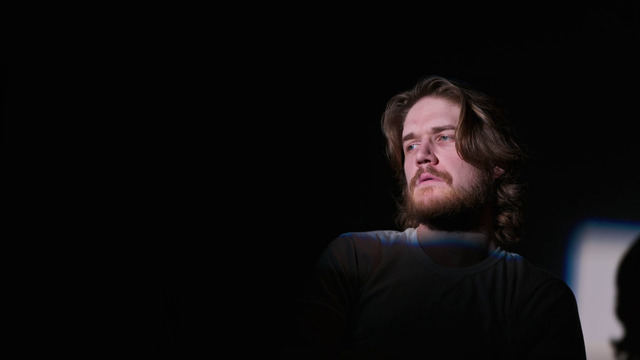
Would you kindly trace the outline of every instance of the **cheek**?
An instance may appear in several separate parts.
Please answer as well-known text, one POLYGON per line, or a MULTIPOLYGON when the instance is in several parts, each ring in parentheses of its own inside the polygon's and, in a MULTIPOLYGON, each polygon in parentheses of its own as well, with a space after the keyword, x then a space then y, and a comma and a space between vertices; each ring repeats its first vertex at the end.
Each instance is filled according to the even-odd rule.
POLYGON ((466 183, 474 177, 475 172, 475 168, 461 160, 460 158, 450 158, 447 163, 448 165, 446 170, 452 178, 452 184, 454 186, 466 183))
POLYGON ((415 186, 415 182, 412 181, 414 174, 415 173, 406 173, 405 171, 405 186, 407 190, 412 191, 415 186))
POLYGON ((453 176, 454 182, 453 180, 454 185, 464 187, 468 187, 473 184, 477 183, 481 177, 481 172, 473 167, 466 166, 456 169, 457 176, 453 176))
POLYGON ((415 166, 408 166, 406 162, 405 163, 404 167, 404 171, 405 177, 407 182, 410 182, 417 170, 415 166))

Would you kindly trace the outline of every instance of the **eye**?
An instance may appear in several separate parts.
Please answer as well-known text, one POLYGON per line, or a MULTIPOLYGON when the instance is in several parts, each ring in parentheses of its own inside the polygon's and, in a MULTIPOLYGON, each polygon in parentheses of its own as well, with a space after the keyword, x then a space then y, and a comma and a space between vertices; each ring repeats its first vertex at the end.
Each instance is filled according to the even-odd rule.
POLYGON ((450 141, 454 140, 454 137, 451 135, 440 135, 437 137, 437 141, 441 141, 439 142, 446 141, 450 141))
POLYGON ((419 145, 418 143, 410 143, 412 144, 408 144, 405 149, 408 152, 416 149, 419 145))

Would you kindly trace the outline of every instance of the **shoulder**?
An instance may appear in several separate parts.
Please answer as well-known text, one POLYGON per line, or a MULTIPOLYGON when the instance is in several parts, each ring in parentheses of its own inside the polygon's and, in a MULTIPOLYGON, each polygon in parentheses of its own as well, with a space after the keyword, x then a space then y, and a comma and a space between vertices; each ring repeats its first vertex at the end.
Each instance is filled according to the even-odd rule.
POLYGON ((517 351, 527 354, 527 358, 542 358, 552 353, 566 359, 585 359, 584 343, 576 299, 573 292, 566 282, 560 277, 547 270, 532 263, 517 254, 510 254, 507 258, 511 260, 510 266, 513 272, 514 290, 514 306, 511 310, 517 328, 513 333, 518 339, 517 351))
POLYGON ((403 231, 391 230, 378 230, 359 232, 352 232, 342 233, 331 241, 325 249, 323 255, 324 258, 339 258, 344 260, 351 259, 359 259, 363 261, 366 259, 379 259, 394 249, 405 249, 413 240, 415 229, 408 229, 403 231))
POLYGON ((363 251, 369 250, 373 251, 392 246, 405 246, 411 243, 412 239, 415 235, 415 228, 410 228, 403 231, 391 230, 378 230, 359 232, 351 232, 343 233, 338 236, 330 243, 330 247, 348 248, 350 247, 359 249, 363 251))
POLYGON ((520 254, 507 251, 503 251, 502 253, 505 259, 505 265, 511 269, 509 270, 516 272, 518 276, 525 277, 529 280, 534 282, 541 281, 551 281, 555 282, 557 281, 564 282, 560 277, 545 269, 531 262, 520 254))
POLYGON ((368 242, 377 241, 382 243, 389 244, 405 240, 410 238, 415 231, 415 228, 410 228, 403 231, 393 230, 376 230, 360 232, 350 232, 344 233, 339 235, 338 238, 349 238, 359 242, 368 242))
POLYGON ((515 284, 514 288, 516 289, 519 300, 526 303, 536 303, 540 304, 554 302, 561 302, 570 307, 575 307, 575 297, 572 290, 564 280, 559 276, 537 265, 532 263, 517 253, 505 252, 506 267, 511 279, 515 284))

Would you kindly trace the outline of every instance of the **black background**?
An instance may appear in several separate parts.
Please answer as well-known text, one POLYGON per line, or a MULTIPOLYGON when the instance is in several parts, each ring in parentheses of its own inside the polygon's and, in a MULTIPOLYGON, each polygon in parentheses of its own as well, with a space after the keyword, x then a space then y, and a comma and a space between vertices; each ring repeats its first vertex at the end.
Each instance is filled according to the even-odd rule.
MULTIPOLYGON (((130 345, 137 353, 180 358, 190 353, 277 355, 287 341, 291 301, 322 248, 342 232, 393 228, 395 185, 384 156, 380 119, 388 98, 412 86, 421 77, 434 74, 463 79, 504 102, 529 151, 526 237, 516 250, 534 263, 562 276, 566 244, 575 228, 588 219, 640 222, 640 185, 638 173, 639 24, 639 5, 631 1, 575 5, 539 4, 384 4, 362 8, 316 4, 282 6, 248 5, 241 9, 224 6, 214 9, 141 8, 119 14, 101 23, 100 32, 80 45, 82 57, 73 57, 67 65, 79 69, 72 97, 63 104, 77 104, 81 98, 90 110, 76 115, 99 128, 79 141, 95 146, 97 132, 111 136, 99 153, 83 164, 100 165, 66 185, 90 187, 74 220, 91 218, 89 234, 108 235, 109 247, 122 262, 108 261, 102 269, 109 290, 108 300, 94 312, 114 308, 94 322, 110 324, 101 346, 93 352, 130 345), (102 216, 95 216, 84 207, 98 202, 102 216), (86 89, 100 87, 100 97, 86 89), (100 186, 87 184, 99 178, 100 186)), ((21 111, 6 112, 4 140, 8 125, 25 119, 21 111)), ((11 105, 18 87, 8 86, 7 103, 11 105)), ((58 84, 66 82, 66 73, 53 69, 58 84)), ((5 148, 10 156, 23 150, 17 146, 5 148)), ((84 31, 82 27, 70 27, 70 35, 84 31)))
POLYGON ((395 185, 383 154, 380 117, 389 97, 410 87, 421 76, 436 74, 459 78, 500 99, 506 105, 532 157, 529 163, 526 237, 515 250, 547 270, 562 276, 566 246, 573 230, 585 220, 596 219, 626 222, 640 222, 638 166, 637 106, 639 97, 638 4, 612 2, 577 7, 496 5, 426 6, 422 8, 383 6, 377 9, 267 9, 282 15, 253 17, 219 30, 212 38, 197 36, 198 41, 182 43, 181 71, 172 70, 169 85, 184 84, 182 91, 170 90, 169 102, 187 105, 174 110, 185 121, 178 125, 189 159, 174 163, 185 176, 186 193, 195 204, 180 216, 192 231, 179 232, 173 243, 181 250, 168 252, 166 336, 161 338, 163 353, 179 353, 198 347, 215 354, 225 348, 231 351, 277 353, 286 342, 291 300, 322 248, 341 232, 393 228, 395 185), (222 345, 210 343, 223 337, 222 345))

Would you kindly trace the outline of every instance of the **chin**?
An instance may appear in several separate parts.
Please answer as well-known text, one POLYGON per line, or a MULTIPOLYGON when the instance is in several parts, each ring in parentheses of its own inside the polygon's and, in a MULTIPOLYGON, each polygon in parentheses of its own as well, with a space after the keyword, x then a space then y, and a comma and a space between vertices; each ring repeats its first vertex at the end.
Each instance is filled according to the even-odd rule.
POLYGON ((417 189, 413 196, 413 200, 414 204, 418 207, 431 207, 435 204, 446 202, 451 202, 455 197, 455 193, 450 190, 436 192, 432 187, 427 187, 425 188, 417 189))
POLYGON ((427 217, 441 214, 450 212, 453 209, 458 207, 459 203, 451 199, 445 197, 437 196, 431 196, 428 198, 421 198, 413 202, 412 207, 414 212, 418 214, 422 214, 422 217, 427 216, 427 217))

